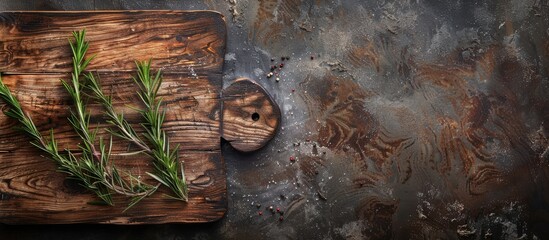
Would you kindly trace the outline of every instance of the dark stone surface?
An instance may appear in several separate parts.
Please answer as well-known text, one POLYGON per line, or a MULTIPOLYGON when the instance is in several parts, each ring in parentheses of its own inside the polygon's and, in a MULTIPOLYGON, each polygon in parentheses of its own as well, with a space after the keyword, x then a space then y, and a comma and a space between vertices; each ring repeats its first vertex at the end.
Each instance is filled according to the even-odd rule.
POLYGON ((255 79, 274 97, 281 109, 283 117, 281 132, 264 149, 250 154, 237 153, 227 144, 222 145, 228 173, 229 210, 225 218, 216 223, 192 225, 109 226, 104 225, 0 226, 0 239, 256 239, 261 238, 292 239, 542 239, 549 234, 549 180, 549 128, 549 2, 541 0, 473 1, 321 1, 275 0, 271 1, 219 0, 191 1, 165 0, 74 1, 68 0, 11 1, 2 0, 0 10, 182 9, 212 9, 225 14, 229 31, 224 80, 226 86, 239 76, 255 79), (286 56, 291 57, 279 71, 280 82, 264 77, 272 66, 286 56), (282 221, 268 209, 270 205, 284 212, 282 221))

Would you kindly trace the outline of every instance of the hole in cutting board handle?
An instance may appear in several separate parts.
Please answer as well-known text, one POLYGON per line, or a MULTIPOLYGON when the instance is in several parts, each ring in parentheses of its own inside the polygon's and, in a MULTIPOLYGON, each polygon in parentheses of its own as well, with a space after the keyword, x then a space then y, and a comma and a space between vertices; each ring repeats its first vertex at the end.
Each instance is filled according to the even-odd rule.
POLYGON ((221 135, 226 140, 236 149, 243 152, 249 152, 257 150, 266 145, 275 135, 279 126, 281 116, 279 107, 265 90, 258 84, 247 78, 239 78, 222 91, 223 100, 222 121, 222 126, 221 135))
POLYGON ((255 112, 251 115, 252 120, 254 121, 258 121, 260 118, 260 117, 259 113, 255 112))

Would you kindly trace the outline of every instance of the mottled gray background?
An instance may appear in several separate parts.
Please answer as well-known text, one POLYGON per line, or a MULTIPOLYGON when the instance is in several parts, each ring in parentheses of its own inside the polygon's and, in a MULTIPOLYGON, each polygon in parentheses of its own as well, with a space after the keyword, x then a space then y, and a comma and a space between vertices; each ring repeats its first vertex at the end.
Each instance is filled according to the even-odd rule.
POLYGON ((229 210, 221 221, 209 224, 126 226, 91 225, 0 226, 0 239, 304 239, 549 239, 549 139, 549 4, 547 0, 470 1, 464 0, 404 0, 400 1, 320 0, 207 0, 203 1, 159 0, 136 1, 132 0, 38 0, 34 1, 0 0, 0 10, 208 9, 224 13, 229 30, 224 79, 225 87, 240 76, 252 78, 263 85, 281 107, 283 123, 278 135, 262 150, 249 154, 238 153, 225 143, 222 148, 227 167, 229 210), (265 77, 271 66, 285 56, 291 57, 280 72, 280 82, 265 77), (264 208, 271 205, 284 211, 284 221, 264 208), (291 156, 297 157, 295 163, 288 161, 291 156))

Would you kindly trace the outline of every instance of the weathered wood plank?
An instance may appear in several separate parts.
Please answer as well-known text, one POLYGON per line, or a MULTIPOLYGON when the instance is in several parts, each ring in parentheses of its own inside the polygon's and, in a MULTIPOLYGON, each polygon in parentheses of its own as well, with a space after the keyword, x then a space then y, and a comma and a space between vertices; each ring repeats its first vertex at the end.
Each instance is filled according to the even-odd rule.
POLYGON ((193 70, 197 72, 206 71, 219 74, 222 69, 225 46, 226 33, 224 19, 219 13, 208 11, 183 12, 179 11, 127 11, 123 12, 103 11, 92 11, 88 12, 7 12, 0 14, 0 72, 49 73, 69 72, 71 68, 71 53, 67 45, 72 32, 85 28, 91 44, 88 54, 97 54, 97 58, 88 68, 93 71, 124 71, 133 69, 134 61, 154 58, 153 67, 161 66, 165 71, 178 72, 193 70))
MULTIPOLYGON (((165 73, 163 77, 163 84, 158 95, 163 98, 164 107, 167 111, 164 125, 173 142, 181 143, 181 150, 218 150, 220 146, 220 118, 220 95, 221 77, 210 79, 206 76, 187 77, 183 74, 165 73)), ((2 78, 6 85, 12 89, 24 108, 33 118, 38 127, 44 134, 48 133, 49 129, 54 128, 61 146, 74 149, 78 138, 75 132, 69 126, 67 119, 70 113, 71 100, 59 80, 69 78, 65 75, 53 74, 51 75, 7 75, 2 78)), ((138 88, 131 78, 131 73, 99 73, 99 75, 105 92, 113 97, 116 109, 125 115, 131 123, 135 123, 137 131, 143 129, 137 124, 142 122, 142 116, 132 108, 143 108, 136 93, 138 88)), ((17 123, 0 113, 0 138, 4 139, 9 137, 11 141, 0 142, 0 149, 7 151, 19 146, 27 141, 23 134, 12 129, 17 123)), ((102 106, 90 101, 89 109, 92 113, 91 118, 92 123, 104 127, 109 127, 105 122, 102 106)))
MULTIPOLYGON (((226 188, 224 167, 220 152, 186 152, 180 155, 181 160, 184 164, 186 177, 190 184, 189 202, 185 203, 165 197, 169 192, 162 188, 152 196, 142 201, 138 205, 124 213, 125 204, 124 199, 119 197, 115 199, 116 205, 112 207, 86 204, 96 198, 80 188, 76 184, 66 180, 64 174, 53 171, 55 164, 48 159, 37 157, 23 161, 17 156, 22 153, 26 153, 38 156, 39 152, 30 145, 19 151, 2 154, 2 164, 0 168, 0 192, 2 196, 0 203, 1 222, 15 224, 52 224, 89 222, 124 224, 183 222, 203 222, 212 221, 222 217, 225 211, 226 199, 226 188)), ((139 174, 147 182, 154 183, 145 173, 152 170, 152 166, 145 163, 149 160, 144 158, 137 159, 118 159, 117 164, 123 162, 132 162, 136 166, 129 168, 125 167, 135 174, 139 174)))

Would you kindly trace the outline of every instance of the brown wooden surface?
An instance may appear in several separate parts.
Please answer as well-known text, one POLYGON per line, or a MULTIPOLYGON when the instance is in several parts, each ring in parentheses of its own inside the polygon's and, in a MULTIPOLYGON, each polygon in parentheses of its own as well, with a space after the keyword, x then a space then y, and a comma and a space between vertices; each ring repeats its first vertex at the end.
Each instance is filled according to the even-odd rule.
POLYGON ((254 151, 264 146, 269 140, 273 138, 277 131, 280 123, 280 110, 263 88, 259 85, 245 78, 241 78, 236 80, 233 84, 223 90, 223 104, 222 137, 226 140, 236 149, 245 152, 254 151))
MULTIPOLYGON (((14 129, 17 123, 0 113, 0 223, 37 223, 54 224, 87 222, 125 224, 178 222, 206 222, 218 219, 225 213, 227 201, 224 164, 220 151, 221 74, 225 47, 226 32, 223 18, 219 13, 203 11, 193 12, 169 11, 127 12, 58 12, 0 13, 0 72, 4 73, 3 80, 20 100, 24 109, 32 115, 40 130, 47 134, 49 128, 54 128, 62 148, 75 149, 78 140, 66 119, 71 104, 58 79, 67 79, 70 71, 70 49, 67 41, 74 30, 86 29, 91 45, 88 54, 97 54, 97 58, 90 64, 90 69, 99 73, 105 91, 113 95, 117 110, 123 111, 133 124, 139 122, 139 115, 129 107, 139 107, 135 87, 130 79, 131 71, 135 71, 134 60, 153 59, 153 68, 163 67, 164 81, 161 91, 167 113, 165 125, 173 145, 181 144, 181 159, 184 163, 186 178, 190 184, 189 203, 167 199, 162 193, 168 191, 163 187, 152 196, 126 212, 121 212, 125 207, 124 199, 116 199, 116 207, 90 205, 86 203, 96 198, 65 179, 65 175, 55 171, 55 164, 28 143, 29 138, 14 129)), ((143 177, 145 181, 153 183, 145 173, 152 170, 149 158, 139 156, 121 157, 114 158, 117 165, 143 177)), ((93 125, 104 126, 105 121, 100 113, 101 107, 91 104, 93 125)), ((115 152, 124 152, 129 145, 117 138, 115 152)), ((5 106, 0 101, 0 109, 5 106)))
POLYGON ((4 13, 0 14, 0 36, 2 42, 0 46, 0 72, 31 73, 46 72, 67 73, 71 67, 71 53, 68 48, 68 40, 71 36, 71 31, 86 29, 91 45, 88 53, 97 54, 97 59, 90 64, 88 71, 129 71, 134 69, 134 61, 154 58, 153 67, 161 66, 164 71, 188 73, 191 69, 197 72, 220 73, 223 62, 226 33, 224 19, 219 13, 207 11, 136 11, 114 12, 95 12, 38 12, 4 13))

